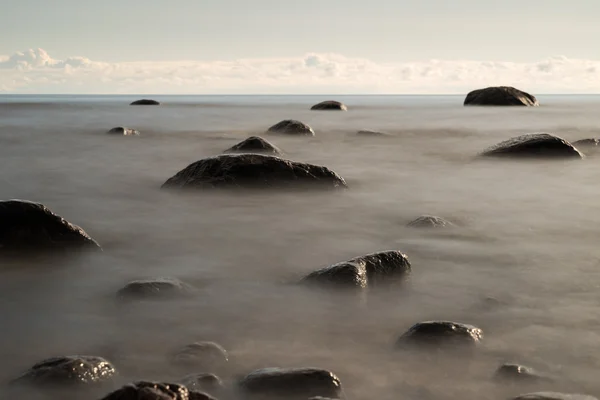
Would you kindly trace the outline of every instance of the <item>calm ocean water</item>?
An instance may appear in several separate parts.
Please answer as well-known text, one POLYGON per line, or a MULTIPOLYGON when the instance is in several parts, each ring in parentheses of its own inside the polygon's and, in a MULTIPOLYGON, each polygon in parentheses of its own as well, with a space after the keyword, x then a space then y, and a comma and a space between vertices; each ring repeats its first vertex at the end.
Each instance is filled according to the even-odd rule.
POLYGON ((169 367, 166 355, 176 347, 200 340, 216 340, 230 352, 230 365, 216 372, 228 381, 255 368, 274 366, 317 366, 338 373, 349 399, 500 399, 534 390, 556 390, 600 395, 596 374, 600 363, 600 245, 600 159, 591 153, 584 161, 475 161, 474 156, 488 146, 521 133, 550 132, 571 140, 600 137, 600 96, 539 96, 540 108, 463 108, 461 96, 133 96, 0 96, 0 197, 40 201, 68 220, 79 225, 104 246, 104 253, 58 262, 51 260, 3 265, 0 269, 0 314, 3 330, 0 348, 0 379, 9 380, 40 359, 63 354, 94 354, 111 359, 120 371, 119 383, 140 379, 176 380, 184 374, 169 367), (314 127, 315 138, 269 137, 290 159, 328 166, 346 179, 351 189, 343 193, 176 194, 158 189, 167 178, 194 161, 217 154, 250 135, 261 134, 282 119, 298 119, 314 127), (390 249, 405 251, 414 267, 410 284, 397 291, 371 292, 359 299, 338 293, 315 293, 289 284, 314 269, 367 253, 390 249), (393 341, 414 323, 434 318, 475 324, 485 330, 482 346, 472 358, 426 354, 406 356, 393 351, 393 341), (189 300, 116 307, 114 293, 131 279, 174 276, 199 288, 199 296, 189 300), (502 362, 526 364, 560 377, 556 383, 521 386, 498 385, 489 378, 502 362), (435 214, 455 222, 457 227, 441 231, 406 229, 405 224, 422 214, 435 214), (310 105, 331 98, 347 103, 349 112, 310 112, 310 105), (104 132, 120 124, 142 131, 140 137, 115 137, 104 132), (130 101, 150 97, 165 103, 159 107, 129 107, 130 101), (389 132, 388 138, 356 136, 360 128, 389 132))

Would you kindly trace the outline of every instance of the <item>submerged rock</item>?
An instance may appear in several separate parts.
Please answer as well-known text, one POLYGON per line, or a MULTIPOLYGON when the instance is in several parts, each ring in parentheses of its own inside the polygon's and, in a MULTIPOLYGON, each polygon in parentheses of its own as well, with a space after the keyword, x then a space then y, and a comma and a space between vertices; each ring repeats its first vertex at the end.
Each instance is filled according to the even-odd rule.
POLYGON ((116 127, 111 129, 106 133, 111 134, 112 134, 128 136, 139 136, 140 132, 134 129, 129 128, 119 126, 121 127, 116 127))
POLYGON ((600 142, 600 140, 598 139, 593 138, 589 138, 587 139, 583 139, 572 142, 572 145, 576 147, 595 147, 599 146, 600 142))
POLYGON ((494 376, 495 379, 502 381, 527 382, 534 382, 545 381, 550 382, 554 380, 553 378, 539 373, 532 368, 517 364, 504 364, 499 367, 494 376))
POLYGON ((536 392, 517 396, 512 399, 515 400, 597 400, 597 398, 592 396, 580 394, 571 394, 555 392, 536 392))
POLYGON ((256 136, 252 136, 239 143, 224 151, 224 153, 261 153, 268 154, 276 156, 280 156, 282 154, 281 150, 266 140, 260 137, 256 136))
POLYGON ((108 361, 101 357, 89 356, 65 356, 46 359, 34 365, 22 375, 11 382, 12 385, 25 385, 39 388, 54 387, 64 387, 101 384, 111 381, 116 374, 114 366, 108 361))
POLYGON ((189 391, 185 386, 172 383, 163 383, 155 382, 141 381, 126 385, 119 389, 105 396, 102 400, 211 400, 212 397, 204 393, 189 391))
POLYGON ((427 321, 414 324, 408 331, 398 338, 396 345, 398 347, 403 347, 407 345, 430 346, 435 347, 461 345, 475 345, 479 343, 483 336, 483 330, 474 326, 461 323, 446 321, 427 321))
POLYGON ((532 95, 512 87, 504 86, 500 86, 498 87, 489 87, 472 91, 465 97, 464 105, 495 106, 539 106, 537 99, 532 95))
POLYGON ((292 368, 288 369, 276 368, 265 368, 250 373, 239 382, 239 386, 245 395, 261 397, 272 397, 295 398, 307 399, 311 397, 318 396, 338 399, 342 393, 341 383, 338 377, 331 372, 326 370, 313 368, 292 368))
POLYGON ((307 136, 315 136, 315 133, 312 128, 308 125, 302 122, 295 120, 284 120, 270 127, 267 132, 272 133, 292 135, 307 136))
POLYGON ((133 102, 129 105, 160 105, 160 102, 150 99, 141 99, 133 102))
POLYGON ((537 134, 529 134, 518 136, 502 142, 484 151, 481 155, 487 157, 505 157, 538 158, 578 158, 580 159, 584 157, 573 145, 562 138, 545 133, 539 133, 537 134))
POLYGON ((381 137, 386 137, 390 136, 389 134, 382 132, 370 130, 358 130, 356 134, 360 136, 364 136, 381 137))
POLYGON ((205 369, 225 363, 228 361, 228 355, 226 350, 218 344, 214 342, 195 342, 178 349, 172 356, 172 362, 176 364, 188 367, 201 367, 205 369))
POLYGON ((421 228, 436 228, 454 226, 451 222, 444 219, 440 217, 428 215, 423 215, 414 220, 407 224, 408 227, 421 228))
POLYGON ((155 278, 157 279, 140 280, 132 281, 126 285, 117 292, 117 297, 124 300, 141 299, 160 299, 175 298, 189 296, 194 290, 193 286, 188 285, 177 279, 173 278, 155 278))
POLYGON ((211 394, 218 393, 225 388, 222 381, 217 375, 209 373, 203 373, 201 374, 196 374, 188 375, 181 379, 181 383, 189 389, 189 390, 201 392, 207 392, 211 394))
POLYGON ((323 189, 338 189, 347 187, 346 183, 342 177, 325 167, 315 165, 296 162, 272 156, 256 154, 233 154, 213 157, 200 160, 188 166, 169 179, 163 184, 162 188, 182 189, 186 188, 201 189, 232 188, 261 189, 279 187, 279 188, 316 187, 323 189))
POLYGON ((317 104, 311 107, 311 110, 330 110, 347 111, 347 106, 342 103, 337 101, 330 100, 328 101, 324 101, 317 104))
POLYGON ((54 213, 44 205, 24 200, 7 200, 0 202, 0 253, 16 251, 23 252, 41 250, 67 250, 87 248, 100 249, 99 244, 94 240, 81 228, 67 221, 54 213))
POLYGON ((365 288, 385 283, 389 283, 404 279, 411 272, 411 266, 407 256, 399 251, 394 250, 375 253, 359 257, 343 262, 312 272, 301 280, 301 283, 347 287, 365 288))

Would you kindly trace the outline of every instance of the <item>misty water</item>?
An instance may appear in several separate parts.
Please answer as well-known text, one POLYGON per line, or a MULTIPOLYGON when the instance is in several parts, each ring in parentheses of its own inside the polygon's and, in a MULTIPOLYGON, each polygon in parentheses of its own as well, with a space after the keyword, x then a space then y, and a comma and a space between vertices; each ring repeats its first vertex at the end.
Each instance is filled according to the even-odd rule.
POLYGON ((340 377, 347 399, 498 399, 542 389, 600 395, 597 373, 600 362, 600 247, 598 243, 600 220, 600 159, 593 154, 577 161, 481 161, 474 158, 484 148, 521 133, 550 132, 570 140, 599 137, 600 96, 539 96, 540 108, 464 108, 461 96, 334 96, 349 106, 349 112, 309 112, 310 106, 331 96, 257 96, 153 97, 165 103, 159 107, 129 107, 130 101, 147 96, 81 97, 0 97, 0 198, 38 201, 85 230, 103 246, 105 252, 62 259, 40 259, 6 263, 0 269, 0 379, 7 382, 41 359, 59 355, 82 354, 104 356, 119 369, 118 385, 140 379, 174 381, 191 372, 214 372, 228 383, 256 368, 313 366, 329 369, 340 377), (346 179, 350 189, 342 192, 177 193, 160 190, 161 183, 190 163, 219 153, 251 135, 260 134, 280 120, 292 118, 308 123, 316 131, 316 137, 265 137, 283 150, 286 158, 328 166, 346 179), (393 290, 370 290, 360 295, 312 290, 291 284, 315 269, 372 252, 395 249, 406 253, 414 268, 409 283, 393 290), (417 321, 442 319, 474 324, 485 331, 481 345, 472 356, 431 352, 403 353, 393 350, 394 340, 417 321), (117 305, 114 293, 130 280, 174 276, 199 289, 192 299, 117 305), (169 364, 167 355, 178 347, 198 340, 214 340, 229 350, 230 362, 211 371, 179 370, 169 364), (490 378, 503 362, 520 362, 558 377, 557 382, 522 385, 497 384, 490 378), (453 228, 434 230, 407 228, 406 224, 422 214, 438 215, 455 223, 453 228), (119 125, 141 130, 140 137, 111 136, 104 132, 119 125), (360 128, 389 132, 389 137, 357 137, 360 128))

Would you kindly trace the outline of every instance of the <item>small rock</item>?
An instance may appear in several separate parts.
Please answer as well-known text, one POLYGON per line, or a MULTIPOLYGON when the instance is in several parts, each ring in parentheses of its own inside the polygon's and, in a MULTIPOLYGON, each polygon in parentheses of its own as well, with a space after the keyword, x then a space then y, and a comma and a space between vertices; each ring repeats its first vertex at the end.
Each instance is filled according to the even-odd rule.
POLYGON ((277 156, 283 155, 282 154, 281 150, 266 140, 260 137, 256 136, 252 136, 224 151, 224 153, 262 153, 277 156))
POLYGON ((386 137, 390 135, 388 134, 383 132, 368 130, 359 130, 358 132, 357 130, 357 135, 362 136, 368 136, 375 137, 373 136, 382 137, 386 137))
POLYGON ((532 368, 525 366, 517 364, 504 364, 499 367, 495 374, 495 379, 504 381, 527 382, 534 382, 545 381, 550 382, 554 380, 550 377, 541 374, 532 368))
POLYGON ((228 362, 228 355, 225 349, 217 343, 211 342, 197 342, 185 346, 175 352, 172 357, 172 361, 177 364, 188 367, 201 367, 205 369, 228 362))
POLYGON ((597 400, 597 398, 592 396, 580 394, 570 394, 555 392, 536 392, 517 396, 512 399, 515 400, 597 400))
POLYGON ((106 133, 111 134, 112 134, 128 136, 139 136, 140 132, 134 129, 129 128, 119 126, 121 127, 116 127, 111 129, 106 133))
POLYGON ((204 400, 206 397, 193 397, 186 387, 178 384, 141 381, 126 385, 119 389, 105 396, 102 400, 204 400))
POLYGON ((337 399, 342 394, 341 383, 338 377, 331 372, 326 370, 313 368, 293 368, 289 369, 273 368, 265 368, 250 373, 239 382, 239 386, 246 395, 257 396, 271 396, 278 397, 307 399, 311 397, 318 396, 337 399))
POLYGON ((533 158, 576 158, 580 159, 584 157, 573 145, 562 138, 545 133, 539 133, 537 134, 529 134, 518 136, 502 142, 484 151, 481 155, 489 157, 510 157, 533 158))
POLYGON ((117 297, 124 300, 139 299, 162 299, 175 298, 189 296, 194 290, 193 286, 188 285, 177 279, 173 278, 155 278, 157 279, 140 280, 132 281, 126 285, 117 292, 117 297))
POLYGON ((220 392, 224 387, 222 380, 218 376, 214 374, 208 373, 203 373, 201 374, 196 374, 188 375, 181 379, 181 383, 189 389, 193 391, 206 392, 213 394, 220 392))
POLYGON ((403 347, 406 345, 420 345, 438 347, 449 345, 475 345, 479 343, 483 336, 482 330, 474 326, 465 324, 447 321, 428 321, 415 324, 397 340, 396 347, 403 347))
POLYGON ((331 100, 329 101, 324 101, 315 105, 311 107, 311 110, 330 110, 347 111, 347 106, 340 102, 331 100))
POLYGON ((440 217, 428 215, 424 215, 419 217, 406 225, 409 227, 422 228, 434 228, 449 227, 454 225, 452 223, 440 217))
POLYGON ((156 101, 157 100, 145 99, 141 99, 133 102, 129 105, 160 105, 160 102, 156 101))
POLYGON ((365 288, 404 279, 411 272, 411 266, 407 256, 399 251, 394 250, 375 253, 359 257, 343 262, 312 272, 301 280, 301 283, 330 285, 348 287, 365 288))
POLYGON ((272 133, 293 135, 308 136, 315 136, 315 133, 312 128, 308 125, 302 122, 295 120, 284 120, 270 127, 267 132, 272 133))
POLYGON ((472 91, 466 96, 464 103, 465 106, 471 105, 488 106, 539 106, 537 99, 532 95, 512 87, 502 86, 498 87, 489 87, 472 91))
POLYGON ((583 139, 572 142, 572 145, 576 147, 595 147, 599 146, 600 142, 600 141, 599 139, 591 138, 588 139, 583 139))

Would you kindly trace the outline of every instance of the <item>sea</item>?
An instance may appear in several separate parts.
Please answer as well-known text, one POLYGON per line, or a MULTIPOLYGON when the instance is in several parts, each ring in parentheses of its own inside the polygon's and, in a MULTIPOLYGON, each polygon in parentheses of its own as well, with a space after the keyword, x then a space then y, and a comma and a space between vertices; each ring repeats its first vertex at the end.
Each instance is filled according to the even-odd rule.
POLYGON ((174 382, 190 372, 215 372, 228 385, 255 369, 270 367, 316 367, 330 370, 340 378, 347 399, 506 399, 529 392, 554 391, 600 396, 600 334, 600 158, 588 150, 586 159, 533 161, 481 160, 476 155, 494 144, 521 134, 547 132, 571 141, 600 137, 600 96, 539 95, 540 107, 463 107, 464 96, 157 96, 1 95, 0 100, 0 198, 36 201, 83 229, 103 246, 104 252, 64 258, 41 258, 7 261, 0 268, 0 380, 7 383, 41 360, 61 355, 96 355, 110 360, 119 372, 116 386, 141 379, 174 382), (344 177, 350 189, 336 192, 223 191, 183 193, 161 190, 164 181, 194 161, 217 155, 251 135, 260 135, 279 147, 288 159, 326 166, 344 177), (401 250, 413 265, 409 283, 394 289, 347 292, 315 290, 294 284, 311 271, 359 256, 385 250, 401 250), (468 354, 431 351, 404 353, 394 349, 395 340, 417 322, 444 319, 481 327, 484 336, 476 351, 468 354), (174 277, 198 289, 192 298, 124 304, 115 301, 115 293, 131 280, 174 277), (195 341, 216 341, 228 351, 230 361, 211 370, 178 371, 169 362, 169 353, 195 341), (556 378, 553 382, 502 384, 492 378, 502 363, 521 363, 556 378), (315 137, 270 136, 264 131, 283 119, 299 119, 314 128, 315 137), (414 229, 406 225, 420 215, 436 215, 454 223, 447 229, 414 229), (310 106, 324 100, 338 100, 348 105, 348 112, 310 112, 310 106), (106 131, 120 125, 140 130, 140 137, 109 135, 106 131), (128 106, 140 97, 160 100, 161 106, 128 106), (385 137, 356 135, 366 129, 388 133, 385 137))

